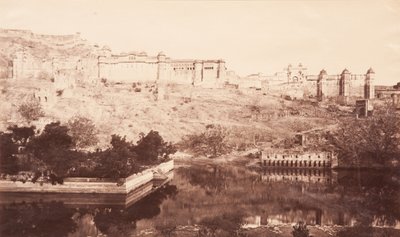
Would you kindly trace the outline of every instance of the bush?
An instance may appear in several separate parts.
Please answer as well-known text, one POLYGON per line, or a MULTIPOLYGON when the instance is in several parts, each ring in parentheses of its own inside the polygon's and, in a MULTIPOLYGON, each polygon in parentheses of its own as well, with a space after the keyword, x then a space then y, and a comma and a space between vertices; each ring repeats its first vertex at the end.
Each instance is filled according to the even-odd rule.
POLYGON ((223 127, 219 125, 207 125, 206 130, 198 134, 189 135, 183 138, 181 142, 181 146, 185 149, 190 151, 198 155, 202 155, 212 157, 216 157, 225 154, 230 151, 228 144, 226 140, 227 134, 227 130, 223 127))
POLYGON ((43 113, 42 108, 39 102, 35 100, 32 101, 23 103, 18 108, 18 110, 19 114, 26 120, 29 122, 36 120, 37 120, 41 117, 44 116, 44 111, 43 113))
POLYGON ((84 117, 77 116, 72 118, 68 121, 69 133, 71 136, 76 147, 81 149, 95 145, 98 143, 97 132, 97 130, 92 120, 89 119, 84 117))
POLYGON ((302 222, 298 222, 294 227, 293 225, 293 229, 292 233, 293 237, 310 237, 309 231, 306 224, 302 222))

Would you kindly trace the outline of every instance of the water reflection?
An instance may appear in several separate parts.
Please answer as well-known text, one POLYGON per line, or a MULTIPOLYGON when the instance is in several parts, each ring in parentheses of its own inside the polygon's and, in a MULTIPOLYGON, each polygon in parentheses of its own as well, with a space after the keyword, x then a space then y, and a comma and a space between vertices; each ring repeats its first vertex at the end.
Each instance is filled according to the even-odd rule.
POLYGON ((178 205, 171 203, 172 209, 179 209, 179 216, 184 216, 188 223, 195 223, 200 219, 226 212, 228 210, 238 210, 245 212, 247 216, 261 216, 261 224, 294 223, 298 221, 304 221, 312 225, 336 225, 353 226, 357 225, 372 226, 387 226, 399 229, 400 211, 399 176, 395 173, 385 172, 339 171, 303 169, 296 170, 292 169, 273 169, 253 171, 237 167, 209 166, 207 167, 184 168, 178 169, 176 180, 178 188, 184 189, 177 198, 178 205), (189 192, 193 195, 183 196, 185 192, 189 192), (191 211, 187 214, 181 206, 191 211), (195 200, 188 196, 196 196, 195 200))
POLYGON ((37 236, 100 236, 105 234, 109 236, 124 236, 135 235, 144 230, 168 228, 199 224, 208 226, 208 231, 225 231, 229 237, 229 229, 236 229, 242 224, 253 226, 272 224, 295 223, 302 220, 311 225, 331 226, 336 225, 360 227, 373 226, 381 226, 400 229, 400 174, 392 172, 351 171, 309 170, 278 170, 274 169, 258 170, 226 165, 209 165, 203 166, 182 167, 175 169, 175 176, 169 185, 131 206, 120 205, 121 201, 117 197, 107 198, 74 195, 61 198, 15 194, 0 198, 2 207, 0 225, 0 236, 37 236))
MULTIPOLYGON (((177 188, 173 185, 167 185, 127 208, 123 205, 116 205, 114 201, 107 205, 102 197, 100 202, 94 198, 92 202, 87 201, 88 196, 81 196, 83 199, 73 205, 71 201, 54 201, 55 195, 51 195, 46 198, 46 194, 41 194, 41 199, 37 199, 38 196, 33 194, 8 194, 2 193, 1 200, 8 200, 14 197, 20 197, 14 203, 2 203, 0 225, 0 236, 100 236, 104 234, 111 236, 124 236, 135 230, 137 221, 141 219, 152 218, 160 213, 160 205, 164 200, 177 194, 177 188), (87 202, 86 206, 82 202, 87 202), (19 203, 18 200, 24 200, 19 203)), ((79 199, 77 194, 72 200, 75 202, 79 199)), ((109 196, 106 200, 110 200, 118 196, 109 196)))

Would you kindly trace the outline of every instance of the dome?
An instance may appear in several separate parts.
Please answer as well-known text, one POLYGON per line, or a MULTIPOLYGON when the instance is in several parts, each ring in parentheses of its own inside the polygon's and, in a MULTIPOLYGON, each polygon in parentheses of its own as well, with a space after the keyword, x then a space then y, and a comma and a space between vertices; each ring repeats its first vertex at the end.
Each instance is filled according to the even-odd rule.
POLYGON ((342 71, 342 74, 350 74, 349 70, 346 68, 342 71))
POLYGON ((320 75, 327 75, 327 73, 325 69, 323 69, 320 71, 320 75))
POLYGON ((370 67, 367 72, 367 74, 375 73, 372 68, 373 67, 370 67))
POLYGON ((303 66, 301 62, 300 64, 299 62, 298 67, 302 68, 303 66))
POLYGON ((164 52, 162 51, 161 50, 158 54, 158 56, 166 56, 164 52))

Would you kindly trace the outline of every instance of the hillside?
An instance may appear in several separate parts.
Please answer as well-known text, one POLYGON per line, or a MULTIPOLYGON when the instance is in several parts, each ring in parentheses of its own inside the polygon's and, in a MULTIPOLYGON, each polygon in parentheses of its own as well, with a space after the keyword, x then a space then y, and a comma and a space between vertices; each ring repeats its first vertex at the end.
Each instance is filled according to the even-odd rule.
POLYGON ((50 121, 58 121, 65 122, 72 117, 78 115, 90 118, 94 121, 100 132, 101 147, 109 143, 110 135, 115 134, 125 135, 130 140, 137 140, 140 132, 146 133, 151 130, 157 130, 166 140, 177 142, 185 135, 202 131, 207 124, 219 124, 229 129, 233 140, 237 138, 238 142, 253 143, 254 136, 258 137, 257 142, 266 143, 292 137, 295 133, 335 123, 335 119, 328 116, 325 109, 304 101, 291 101, 265 94, 256 90, 218 89, 208 89, 177 85, 169 85, 159 86, 158 101, 154 94, 155 84, 142 84, 135 87, 142 91, 136 92, 132 85, 92 84, 82 85, 70 90, 65 90, 61 96, 57 96, 51 82, 40 80, 23 81, 1 80, 0 85, 1 92, 0 97, 2 103, 0 120, 1 124, 1 130, 12 124, 26 124, 17 111, 18 106, 26 101, 33 99, 32 95, 47 95, 48 102, 41 101, 46 117, 32 123, 40 128, 50 121))
POLYGON ((23 50, 27 53, 37 58, 44 59, 59 56, 67 57, 70 56, 84 56, 93 53, 96 49, 96 47, 88 44, 85 40, 81 39, 79 34, 71 35, 43 35, 32 33, 31 31, 21 30, 9 30, 0 28, 0 78, 7 78, 7 71, 14 56, 17 51, 23 50))

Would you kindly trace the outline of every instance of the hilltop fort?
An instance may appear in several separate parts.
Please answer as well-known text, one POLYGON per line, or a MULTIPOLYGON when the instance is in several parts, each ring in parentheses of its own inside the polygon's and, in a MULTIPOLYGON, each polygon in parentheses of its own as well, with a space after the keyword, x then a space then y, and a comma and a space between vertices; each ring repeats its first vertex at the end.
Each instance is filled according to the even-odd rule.
POLYGON ((2 61, 1 76, 15 80, 29 80, 46 76, 50 78, 60 87, 73 87, 77 80, 93 83, 104 81, 119 83, 149 82, 182 84, 196 87, 219 88, 227 87, 246 88, 252 88, 262 90, 267 93, 289 96, 295 98, 314 98, 321 100, 328 98, 333 98, 340 103, 347 103, 349 98, 362 98, 369 99, 374 98, 374 88, 375 74, 371 67, 365 74, 353 74, 345 68, 340 74, 328 74, 325 70, 321 70, 319 74, 309 74, 307 69, 301 63, 297 66, 288 65, 281 72, 277 72, 272 75, 253 74, 246 77, 240 77, 232 71, 228 71, 225 65, 225 61, 221 59, 174 59, 167 57, 165 53, 161 52, 154 56, 150 56, 145 52, 133 52, 114 54, 109 47, 90 46, 87 41, 81 38, 79 33, 71 35, 47 35, 35 34, 30 31, 20 30, 9 30, 1 29, 0 36, 4 41, 11 41, 12 50, 3 54, 2 61), (45 53, 36 49, 41 47, 46 47, 45 53))

